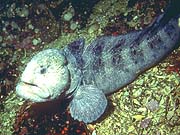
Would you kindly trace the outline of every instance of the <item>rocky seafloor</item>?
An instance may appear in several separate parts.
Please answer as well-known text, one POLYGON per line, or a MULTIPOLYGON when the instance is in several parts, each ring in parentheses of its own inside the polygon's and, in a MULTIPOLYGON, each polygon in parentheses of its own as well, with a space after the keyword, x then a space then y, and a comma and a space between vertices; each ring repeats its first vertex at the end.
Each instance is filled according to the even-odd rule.
POLYGON ((68 108, 65 107, 66 102, 61 103, 57 101, 53 103, 54 108, 50 108, 51 105, 46 104, 40 105, 25 101, 16 95, 15 88, 17 82, 26 64, 35 53, 47 48, 61 48, 77 38, 84 37, 87 45, 97 37, 104 35, 117 35, 127 33, 134 30, 142 29, 149 25, 153 20, 157 16, 163 12, 168 2, 167 0, 139 0, 128 7, 128 1, 124 0, 94 0, 90 1, 86 0, 79 0, 78 2, 74 0, 60 0, 38 1, 23 0, 17 1, 15 0, 7 1, 2 0, 0 3, 0 135, 92 135, 169 135, 180 135, 180 77, 180 50, 176 50, 167 58, 159 64, 138 77, 134 82, 108 97, 109 103, 108 107, 104 115, 97 121, 87 125, 82 122, 75 121, 70 116, 68 108))

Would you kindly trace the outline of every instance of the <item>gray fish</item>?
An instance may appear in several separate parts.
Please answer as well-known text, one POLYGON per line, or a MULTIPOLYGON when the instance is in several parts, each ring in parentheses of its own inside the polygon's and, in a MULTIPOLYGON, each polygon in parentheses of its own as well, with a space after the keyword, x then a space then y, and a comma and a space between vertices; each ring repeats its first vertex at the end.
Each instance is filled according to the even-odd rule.
POLYGON ((35 55, 27 65, 16 87, 16 91, 18 95, 26 99, 36 102, 44 102, 53 100, 58 98, 63 94, 64 99, 68 98, 71 99, 69 105, 71 116, 75 119, 88 123, 95 121, 104 113, 107 103, 106 95, 116 92, 119 89, 135 80, 138 75, 159 62, 176 48, 178 47, 178 42, 180 45, 180 28, 178 25, 178 20, 180 16, 180 8, 177 6, 180 5, 180 1, 174 0, 165 13, 161 15, 148 27, 141 31, 135 31, 127 34, 116 36, 104 36, 98 38, 85 48, 84 45, 84 39, 79 39, 71 43, 61 50, 53 49, 49 49, 42 51, 35 55))

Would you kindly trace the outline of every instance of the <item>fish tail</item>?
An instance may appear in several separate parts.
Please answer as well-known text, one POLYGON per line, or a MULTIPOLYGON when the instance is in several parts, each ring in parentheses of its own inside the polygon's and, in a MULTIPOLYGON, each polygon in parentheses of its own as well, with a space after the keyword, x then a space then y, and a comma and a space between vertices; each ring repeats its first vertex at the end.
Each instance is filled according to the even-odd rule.
MULTIPOLYGON (((165 26, 170 20, 174 18, 175 21, 176 19, 178 24, 179 22, 178 21, 180 17, 180 0, 170 0, 170 3, 165 10, 164 14, 163 14, 161 19, 160 19, 158 24, 161 25, 154 28, 156 29, 157 27, 161 28, 165 26)), ((177 49, 180 45, 180 44, 176 44, 174 47, 174 49, 177 49)), ((178 42, 180 42, 180 37, 179 37, 177 41, 178 42)), ((176 28, 179 29, 180 29, 180 25, 179 27, 176 28)))
POLYGON ((180 7, 179 9, 180 5, 180 0, 171 0, 170 3, 165 10, 164 13, 157 18, 156 19, 150 26, 147 30, 148 31, 150 30, 153 35, 157 30, 158 29, 164 27, 171 19, 176 17, 180 17, 180 7))
POLYGON ((166 8, 164 13, 158 23, 162 26, 165 26, 163 25, 167 24, 168 21, 173 18, 178 16, 180 13, 180 0, 171 0, 169 6, 166 7, 168 8, 166 8))
POLYGON ((165 10, 164 13, 163 13, 154 20, 146 29, 142 31, 140 35, 134 42, 134 44, 140 44, 138 43, 142 42, 143 37, 148 35, 149 36, 151 35, 152 36, 156 34, 156 32, 164 27, 168 24, 168 22, 174 18, 176 19, 174 20, 178 20, 178 17, 180 17, 180 0, 171 0, 170 3, 165 10))
POLYGON ((131 44, 132 48, 130 52, 137 52, 134 54, 132 53, 132 57, 136 60, 133 61, 137 61, 140 71, 144 71, 142 70, 151 67, 166 57, 167 55, 180 46, 180 27, 178 26, 178 22, 180 15, 180 0, 172 0, 170 4, 166 9, 165 12, 158 17, 156 19, 150 26, 143 30, 139 37, 131 44), (141 61, 140 57, 141 58, 143 59, 141 61))

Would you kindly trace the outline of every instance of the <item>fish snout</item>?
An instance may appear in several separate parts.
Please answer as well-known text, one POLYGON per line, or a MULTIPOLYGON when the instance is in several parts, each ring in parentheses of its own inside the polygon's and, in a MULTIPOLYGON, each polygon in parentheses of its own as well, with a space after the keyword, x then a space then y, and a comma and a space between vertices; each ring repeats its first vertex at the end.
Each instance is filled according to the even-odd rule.
POLYGON ((20 81, 16 87, 16 91, 17 95, 20 95, 18 96, 25 98, 23 99, 28 99, 34 102, 44 102, 50 100, 52 95, 51 94, 48 90, 43 89, 37 85, 29 82, 21 81, 21 83, 20 81))

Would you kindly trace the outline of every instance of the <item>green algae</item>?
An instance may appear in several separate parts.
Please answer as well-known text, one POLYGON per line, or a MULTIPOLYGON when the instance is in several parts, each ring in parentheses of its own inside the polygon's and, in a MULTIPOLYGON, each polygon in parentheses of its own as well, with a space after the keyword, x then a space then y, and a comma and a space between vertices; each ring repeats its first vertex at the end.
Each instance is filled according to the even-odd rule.
MULTIPOLYGON (((180 114, 180 111, 178 106, 175 107, 176 103, 180 99, 180 95, 177 94, 180 89, 179 85, 180 83, 180 78, 177 73, 167 74, 165 71, 166 66, 167 68, 168 62, 166 61, 149 70, 143 75, 139 76, 137 80, 123 89, 109 97, 112 101, 114 107, 114 111, 107 117, 103 120, 94 124, 96 133, 98 135, 115 135, 126 134, 130 135, 153 134, 157 134, 178 135, 180 130, 179 124, 180 124, 179 118, 180 114), (147 103, 149 103, 152 99, 158 102, 159 106, 156 110, 150 111, 147 107, 147 103), (147 119, 151 120, 144 129, 141 125, 142 121, 147 119)), ((73 33, 61 33, 61 36, 53 42, 49 44, 45 45, 44 49, 49 48, 61 48, 73 41, 81 37, 85 38, 86 44, 87 45, 96 37, 102 35, 102 30, 108 23, 108 19, 112 16, 122 13, 126 13, 130 11, 127 8, 127 1, 123 0, 119 1, 116 0, 110 1, 101 0, 95 7, 92 14, 89 19, 86 28, 77 31, 73 33), (100 26, 92 32, 88 32, 93 24, 100 26)), ((24 101, 20 97, 19 99, 13 91, 3 102, 4 110, 0 112, 0 135, 11 135, 13 131, 13 125, 15 121, 16 115, 24 101)), ((19 67, 19 71, 22 72, 24 67, 31 58, 35 53, 28 52, 21 58, 21 62, 24 63, 24 66, 19 67)), ((138 20, 127 22, 131 27, 135 27, 140 22, 139 17, 138 20)))
POLYGON ((0 130, 1 128, 0 133, 0 135, 10 135, 12 134, 14 129, 13 130, 13 125, 15 121, 16 117, 16 113, 20 108, 22 105, 24 101, 20 98, 18 98, 16 94, 14 93, 16 92, 11 92, 8 97, 4 100, 2 104, 4 105, 3 111, 0 112, 0 130))

